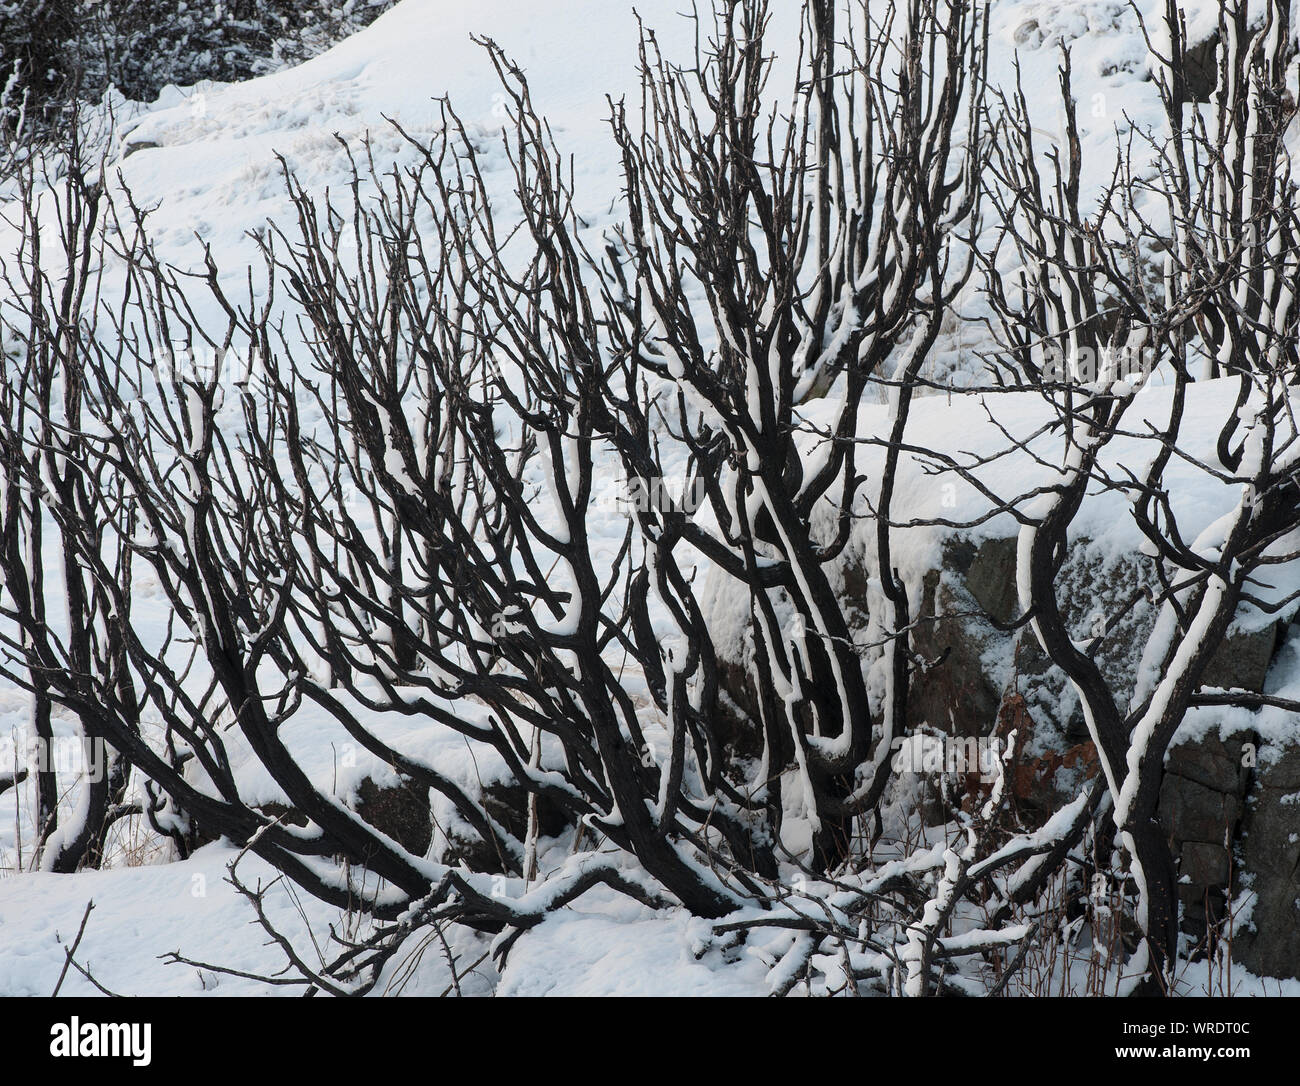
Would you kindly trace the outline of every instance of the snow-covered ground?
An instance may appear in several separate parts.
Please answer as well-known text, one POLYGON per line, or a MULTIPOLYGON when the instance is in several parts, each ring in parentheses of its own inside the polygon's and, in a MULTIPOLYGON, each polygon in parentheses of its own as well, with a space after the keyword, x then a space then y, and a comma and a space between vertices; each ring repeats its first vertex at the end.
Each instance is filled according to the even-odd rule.
MULTIPOLYGON (((367 142, 381 171, 411 160, 411 151, 388 121, 395 120, 417 139, 432 136, 442 122, 438 98, 444 94, 486 149, 497 139, 504 101, 488 59, 470 35, 492 36, 526 70, 538 111, 549 119, 561 150, 574 156, 579 213, 595 237, 614 220, 621 175, 606 121, 608 100, 634 91, 638 29, 631 0, 404 0, 365 30, 297 68, 240 84, 171 88, 152 106, 117 103, 118 126, 109 155, 109 182, 152 210, 149 222, 162 258, 183 267, 196 267, 207 244, 232 285, 260 260, 252 232, 292 214, 281 171, 286 166, 310 191, 342 190, 349 180, 349 155, 367 142)), ((48 994, 90 899, 95 902, 77 957, 107 989, 124 994, 245 994, 266 989, 257 982, 163 961, 168 953, 251 973, 274 971, 283 964, 225 875, 235 852, 225 843, 210 843, 185 862, 165 862, 166 850, 142 831, 138 840, 121 842, 120 867, 70 876, 31 872, 26 792, 20 788, 0 798, 0 995, 48 994)), ((766 994, 768 964, 761 938, 734 961, 710 945, 707 926, 683 914, 659 915, 611 894, 592 893, 529 933, 513 951, 502 976, 486 962, 460 982, 466 994, 766 994)), ((1084 138, 1085 197, 1109 177, 1116 134, 1154 122, 1158 107, 1132 10, 1117 0, 995 0, 992 7, 991 74, 995 86, 1011 87, 1016 56, 1037 126, 1048 139, 1058 130, 1057 43, 1070 42, 1084 138)), ((952 453, 975 453, 1001 439, 978 401, 930 398, 917 409, 916 428, 952 438, 952 453)), ((460 779, 492 773, 497 767, 467 744, 396 720, 386 735, 399 748, 460 779)), ((266 897, 273 919, 300 947, 321 943, 330 925, 360 923, 280 883, 266 897)), ((338 747, 347 739, 305 712, 288 727, 310 773, 345 798, 362 773, 339 773, 338 747)), ((388 988, 437 995, 452 983, 440 949, 414 946, 391 965, 388 988)), ((639 0, 635 8, 669 55, 686 59, 695 34, 679 0, 639 0)), ((1132 549, 1137 541, 1115 498, 1092 505, 1079 529, 1108 546, 1132 549)), ((1190 530, 1204 527, 1225 510, 1199 483, 1174 496, 1190 530)), ((18 691, 0 688, 0 737, 21 735, 28 702, 18 691)), ((906 514, 924 516, 946 497, 912 466, 906 514)), ((936 355, 947 373, 969 371, 971 347, 959 328, 946 335, 936 355)), ((1211 413, 1227 393, 1210 384, 1197 387, 1189 429, 1212 444, 1217 425, 1195 426, 1195 411, 1211 413)), ((281 799, 250 758, 240 786, 257 803, 281 799)), ((794 42, 796 5, 777 2, 770 41, 794 42)), ((492 194, 508 200, 512 183, 501 155, 486 154, 492 194)), ((1003 404, 1006 425, 1028 432, 1037 424, 1036 408, 1003 404)), ((904 552, 917 571, 933 567, 932 541, 917 539, 904 552)), ((1025 490, 1024 465, 1007 465, 1004 479, 991 468, 989 484, 1025 490)), ((238 869, 246 884, 275 878, 263 862, 248 856, 238 869)), ((1300 698, 1299 660, 1294 673, 1276 677, 1275 691, 1300 698)), ((1190 24, 1203 25, 1218 5, 1200 0, 1187 5, 1190 24)), ((89 995, 96 989, 78 973, 69 974, 63 991, 89 995)), ((1233 975, 1242 992, 1275 990, 1238 970, 1233 975)), ((471 939, 455 948, 466 965, 485 951, 471 939)), ((1163 392, 1152 388, 1142 408, 1158 418, 1163 392)), ((0 224, 0 253, 12 251, 12 233, 0 224)), ((105 267, 105 292, 120 281, 120 269, 105 267)), ((784 87, 779 55, 773 87, 784 87)))

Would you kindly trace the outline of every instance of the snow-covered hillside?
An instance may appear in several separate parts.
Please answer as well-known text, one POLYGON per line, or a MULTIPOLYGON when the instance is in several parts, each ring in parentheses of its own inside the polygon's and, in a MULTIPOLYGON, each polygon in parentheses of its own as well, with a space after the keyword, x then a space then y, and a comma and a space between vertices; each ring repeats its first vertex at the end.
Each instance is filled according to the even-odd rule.
MULTIPOLYGON (((609 101, 631 94, 637 86, 638 14, 671 59, 686 63, 695 44, 696 26, 672 0, 656 0, 636 5, 585 0, 555 5, 496 0, 467 5, 438 0, 404 0, 363 31, 299 67, 239 84, 171 88, 153 105, 117 102, 120 118, 108 163, 111 182, 127 187, 142 206, 152 207, 153 239, 166 259, 190 268, 200 261, 200 242, 211 245, 226 273, 236 282, 258 255, 247 235, 288 212, 281 162, 313 190, 343 187, 350 175, 343 141, 356 152, 368 139, 382 173, 411 157, 388 121, 393 120, 419 140, 440 128, 438 99, 445 95, 470 130, 495 143, 504 115, 505 97, 484 51, 472 37, 491 37, 525 70, 539 111, 549 120, 561 151, 574 157, 581 216, 597 231, 611 220, 611 204, 620 190, 617 157, 608 127, 609 101)), ((1085 195, 1105 182, 1113 163, 1115 133, 1153 123, 1158 106, 1148 77, 1147 54, 1129 5, 1108 0, 1084 0, 1064 5, 1030 0, 998 0, 992 5, 990 74, 993 85, 1013 89, 1017 61, 1038 129, 1049 139, 1060 139, 1060 112, 1056 81, 1060 44, 1069 44, 1082 95, 1080 121, 1084 141, 1085 195)), ((797 42, 797 7, 777 3, 772 13, 771 40, 797 42)), ((778 52, 768 97, 785 100, 792 57, 778 52)), ((1185 6, 1194 25, 1206 24, 1217 5, 1206 0, 1185 6)))

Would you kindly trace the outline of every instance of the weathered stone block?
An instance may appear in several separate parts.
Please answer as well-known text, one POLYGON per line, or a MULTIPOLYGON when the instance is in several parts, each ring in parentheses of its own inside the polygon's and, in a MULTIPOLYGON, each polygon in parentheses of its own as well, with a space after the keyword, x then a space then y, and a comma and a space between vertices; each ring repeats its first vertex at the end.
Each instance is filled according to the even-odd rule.
POLYGON ((1166 773, 1183 778, 1220 792, 1242 795, 1249 776, 1249 768, 1243 765, 1243 738, 1235 737, 1225 742, 1212 735, 1194 742, 1181 743, 1170 748, 1165 761, 1166 773))
POLYGON ((1256 896, 1249 929, 1235 932, 1232 955, 1255 974, 1273 977, 1300 977, 1300 790, 1300 745, 1287 750, 1278 761, 1261 761, 1245 816, 1241 852, 1243 868, 1249 873, 1249 884, 1256 896))
POLYGON ((366 822, 395 840, 414 855, 424 856, 432 841, 432 823, 427 789, 407 784, 381 788, 368 778, 360 784, 355 805, 356 812, 366 822))
POLYGON ((1230 873, 1230 855, 1227 849, 1220 845, 1193 841, 1183 843, 1181 850, 1179 874, 1188 878, 1192 886, 1202 888, 1223 886, 1227 884, 1230 873))
POLYGON ((1231 630, 1207 665, 1201 681, 1204 687, 1240 688, 1258 692, 1263 690, 1267 672, 1276 652, 1278 636, 1277 624, 1271 624, 1262 629, 1249 633, 1231 630))
POLYGON ((1171 839, 1181 842, 1203 842, 1223 846, 1226 841, 1230 841, 1242 813, 1242 803, 1238 796, 1218 791, 1189 779, 1167 774, 1161 788, 1160 815, 1163 826, 1171 839))

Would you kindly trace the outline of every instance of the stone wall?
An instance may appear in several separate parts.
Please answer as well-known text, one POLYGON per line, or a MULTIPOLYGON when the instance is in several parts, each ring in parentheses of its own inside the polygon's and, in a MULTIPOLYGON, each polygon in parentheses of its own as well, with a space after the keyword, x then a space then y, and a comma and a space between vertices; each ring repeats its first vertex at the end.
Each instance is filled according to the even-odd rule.
POLYGON ((1160 797, 1160 819, 1168 834, 1180 878, 1179 896, 1183 909, 1183 929, 1199 941, 1205 937, 1208 922, 1217 925, 1224 917, 1235 865, 1234 844, 1239 836, 1252 776, 1247 750, 1254 750, 1253 736, 1235 736, 1227 741, 1213 735, 1173 746, 1167 755, 1160 797))
MULTIPOLYGON (((1016 801, 1029 820, 1043 819, 1071 798, 1096 769, 1096 756, 1068 681, 1046 658, 1028 629, 1004 629, 1017 617, 1014 538, 951 539, 944 550, 943 566, 924 577, 913 645, 925 668, 914 678, 908 722, 960 736, 990 735, 1008 695, 1023 695, 1031 733, 1012 785, 1016 801)), ((1184 930, 1199 942, 1226 914, 1228 904, 1244 888, 1255 894, 1251 925, 1234 932, 1234 956, 1254 974, 1300 978, 1300 747, 1253 758, 1260 741, 1252 732, 1222 738, 1215 732, 1173 744, 1167 758, 1159 810, 1177 866, 1184 930)), ((1073 547, 1059 578, 1062 608, 1082 638, 1097 611, 1111 613, 1154 579, 1148 558, 1101 552, 1084 540, 1073 547)), ((1247 631, 1232 629, 1207 670, 1203 683, 1261 691, 1283 640, 1278 624, 1247 631)), ((1130 609, 1095 656, 1114 687, 1126 698, 1155 616, 1145 601, 1130 609)), ((741 746, 759 741, 744 720, 755 704, 747 663, 723 660, 721 677, 730 733, 741 746)), ((846 585, 865 585, 865 574, 844 577, 846 585)))
POLYGON ((1300 977, 1300 744, 1281 750, 1262 750, 1251 789, 1246 801, 1239 853, 1244 882, 1255 898, 1248 925, 1234 933, 1233 956, 1256 975, 1278 977, 1300 977))

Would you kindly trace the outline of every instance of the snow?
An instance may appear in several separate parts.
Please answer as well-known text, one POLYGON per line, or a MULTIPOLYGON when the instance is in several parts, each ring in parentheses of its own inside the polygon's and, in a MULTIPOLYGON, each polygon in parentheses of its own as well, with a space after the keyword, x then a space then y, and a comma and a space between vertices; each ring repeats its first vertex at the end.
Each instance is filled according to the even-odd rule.
MULTIPOLYGON (((53 989, 89 901, 94 902, 76 958, 105 988, 120 995, 293 994, 302 988, 270 988, 260 983, 163 962, 159 956, 178 951, 188 959, 256 973, 274 972, 285 963, 268 959, 265 932, 255 923, 252 910, 226 881, 227 866, 238 854, 228 846, 209 845, 183 862, 85 872, 72 876, 32 872, 0 879, 0 991, 9 996, 48 996, 53 989)), ((310 945, 311 931, 319 939, 328 937, 328 923, 338 921, 337 912, 302 894, 291 895, 282 882, 266 899, 269 916, 301 945, 310 945)), ((251 855, 238 865, 239 880, 252 887, 274 881, 277 873, 251 855)), ((78 971, 69 970, 60 994, 90 996, 100 994, 78 971)))
POLYGON ((724 963, 715 949, 696 957, 696 945, 710 935, 710 924, 678 912, 665 919, 635 904, 611 905, 606 911, 597 911, 585 902, 579 907, 552 914, 515 947, 504 969, 496 994, 505 996, 756 996, 766 994, 764 979, 767 968, 753 958, 738 965, 724 963))

